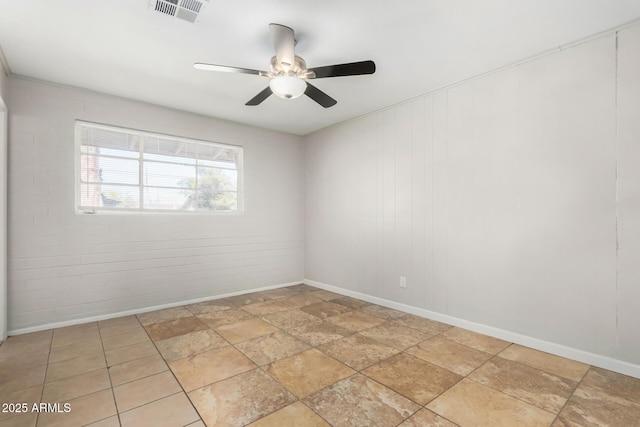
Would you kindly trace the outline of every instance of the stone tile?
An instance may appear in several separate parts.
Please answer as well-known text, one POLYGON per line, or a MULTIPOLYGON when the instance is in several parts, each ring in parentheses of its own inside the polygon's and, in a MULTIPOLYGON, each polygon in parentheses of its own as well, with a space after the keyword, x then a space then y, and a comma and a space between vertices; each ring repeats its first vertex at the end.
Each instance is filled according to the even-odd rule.
POLYGON ((141 327, 137 327, 126 332, 122 334, 114 335, 106 336, 108 337, 103 336, 102 341, 104 350, 109 350, 124 347, 142 342, 149 341, 149 337, 146 331, 141 327))
POLYGON ((42 399, 43 402, 65 402, 80 397, 100 391, 111 388, 111 385, 107 369, 104 368, 57 381, 46 383, 43 390, 42 399))
POLYGON ((384 319, 358 311, 351 311, 353 312, 348 312, 328 318, 327 321, 355 332, 370 328, 379 325, 385 321, 384 319))
POLYGON ((190 317, 185 317, 173 320, 165 321, 145 326, 150 338, 154 341, 157 341, 201 330, 207 329, 210 327, 194 315, 190 317))
POLYGON ((53 338, 51 348, 54 348, 67 345, 80 343, 93 340, 100 339, 100 333, 96 322, 70 326, 54 330, 53 338))
POLYGON ((270 365, 265 368, 268 373, 282 384, 299 398, 302 398, 355 373, 353 370, 332 358, 315 349, 311 349, 278 361, 270 365))
POLYGON ((155 343, 162 356, 168 361, 176 360, 229 345, 222 337, 212 330, 208 328, 207 329, 189 333, 159 341, 155 343))
POLYGON ((404 350, 409 347, 416 345, 432 337, 431 335, 416 329, 406 327, 393 321, 390 321, 370 329, 360 332, 360 334, 400 350, 404 350))
POLYGON ((113 392, 116 400, 117 407, 119 412, 124 412, 153 401, 181 392, 182 389, 170 371, 166 371, 157 374, 133 381, 113 388, 113 392))
POLYGON ((577 385, 576 382, 563 378, 514 362, 498 357, 494 357, 471 374, 467 378, 487 386, 556 414, 560 411, 577 385))
POLYGON ((237 344, 236 348, 246 355, 255 363, 262 366, 304 351, 310 348, 308 344, 295 338, 285 332, 279 331, 274 333, 254 338, 237 344))
POLYGON ((330 425, 306 406, 302 402, 298 401, 248 425, 248 427, 330 427, 330 425))
POLYGON ((247 312, 241 309, 228 309, 230 310, 211 312, 199 315, 197 317, 207 324, 209 327, 214 329, 224 325, 235 323, 244 320, 249 319, 255 317, 247 312))
POLYGON ((184 426, 198 421, 199 417, 188 398, 184 393, 181 392, 120 414, 120 419, 122 427, 167 427, 184 426))
POLYGON ((118 416, 116 415, 87 425, 87 427, 120 427, 120 424, 118 416))
POLYGON ((102 343, 99 337, 98 338, 73 344, 66 345, 54 348, 52 348, 49 357, 49 363, 55 363, 88 355, 102 352, 103 350, 102 343))
POLYGON ((171 369, 182 386, 187 392, 255 368, 257 366, 240 352, 234 348, 229 346, 174 361, 169 363, 171 369))
POLYGON ((357 334, 322 345, 317 348, 322 351, 339 360, 355 370, 361 370, 381 360, 391 356, 399 352, 399 350, 358 334, 357 334))
POLYGON ((41 365, 46 365, 49 358, 49 350, 43 351, 38 351, 23 353, 19 351, 9 350, 11 351, 1 351, 7 344, 3 344, 0 348, 0 364, 3 366, 10 366, 14 369, 24 369, 41 365))
POLYGON ((363 374, 377 381, 404 396, 423 406, 459 381, 462 377, 452 372, 426 362, 407 354, 402 353, 384 360, 362 371, 363 374))
POLYGON ((190 398, 208 427, 235 426, 244 426, 266 415, 295 402, 296 398, 280 384, 271 378, 260 369, 256 369, 219 382, 200 388, 189 393, 190 398))
POLYGON ((185 306, 185 308, 195 315, 221 311, 227 310, 233 308, 233 306, 223 299, 217 299, 219 300, 214 300, 202 302, 185 306))
POLYGON ((528 366, 542 370, 549 373, 579 382, 589 369, 589 365, 565 358, 518 345, 513 344, 499 354, 500 357, 524 364, 528 366))
POLYGON ((127 334, 132 333, 136 333, 140 331, 145 332, 144 328, 140 323, 135 316, 132 316, 130 321, 121 323, 110 323, 100 328, 100 335, 103 340, 114 336, 127 334))
POLYGON ((446 419, 426 409, 422 409, 410 417, 397 427, 427 427, 425 426, 434 427, 458 427, 446 419))
POLYGON ((591 367, 582 381, 580 385, 598 389, 605 393, 640 403, 640 379, 632 377, 595 367, 591 367))
MULTIPOLYGON (((43 385, 37 385, 26 388, 4 393, 0 393, 0 403, 27 403, 30 409, 34 403, 39 403, 40 401, 43 385)), ((5 420, 17 416, 17 414, 13 412, 3 412, 1 407, 0 409, 0 423, 5 420)))
POLYGON ((133 381, 168 370, 170 369, 160 355, 156 354, 145 357, 109 367, 109 370, 112 386, 116 386, 133 381))
POLYGON ((400 318, 407 316, 407 313, 389 308, 373 304, 371 304, 361 308, 361 311, 387 320, 392 320, 400 318))
POLYGON ((271 299, 280 299, 287 298, 300 295, 303 291, 294 289, 287 287, 284 288, 273 289, 269 290, 260 292, 261 296, 271 299))
POLYGON ((600 388, 580 384, 572 395, 554 423, 552 427, 572 427, 576 426, 585 427, 618 426, 638 426, 640 418, 640 404, 618 396, 610 394, 600 388))
POLYGON ((329 317, 334 316, 350 311, 350 309, 342 305, 333 303, 328 301, 315 304, 306 306, 299 308, 303 311, 319 318, 325 319, 329 317))
POLYGON ((358 310, 367 306, 372 305, 371 303, 361 300, 354 298, 343 296, 343 297, 331 300, 333 302, 345 306, 353 310, 358 310))
POLYGON ((100 369, 106 368, 106 361, 103 353, 95 353, 90 355, 48 365, 46 376, 46 382, 56 381, 77 375, 100 369))
POLYGON ((225 298, 226 302, 234 306, 239 307, 255 303, 263 302, 269 300, 269 298, 262 296, 260 292, 252 293, 225 298))
POLYGON ((426 406, 426 408, 440 415, 457 424, 467 426, 478 426, 482 425, 500 427, 524 426, 531 427, 547 427, 553 422, 555 415, 517 399, 467 379, 463 379, 426 406))
POLYGON ((38 427, 57 427, 84 426, 116 415, 116 408, 111 390, 107 389, 68 401, 71 407, 71 411, 67 413, 40 413, 38 419, 38 427))
POLYGON ((269 334, 277 331, 279 329, 262 320, 257 318, 252 318, 216 328, 216 332, 228 341, 233 344, 260 336, 269 334))
POLYGON ((246 305, 242 307, 242 309, 254 315, 258 316, 262 316, 273 313, 278 312, 289 310, 292 308, 283 301, 279 300, 272 300, 263 302, 246 305))
POLYGON ((191 317, 194 315, 184 307, 173 307, 169 308, 155 311, 139 314, 137 316, 138 319, 143 326, 147 326, 156 323, 160 323, 166 321, 175 320, 180 318, 191 317))
POLYGON ((156 349, 152 342, 148 341, 129 346, 111 350, 105 351, 108 367, 138 359, 158 354, 156 349))
POLYGON ((396 426, 421 408, 414 403, 384 386, 362 375, 357 374, 334 384, 304 399, 304 403, 335 427, 389 427, 396 426))
POLYGON ((308 293, 302 293, 302 294, 291 297, 284 300, 285 303, 294 308, 300 308, 306 306, 323 302, 323 300, 319 298, 313 296, 308 293))
POLYGON ((191 424, 185 427, 206 427, 206 426, 201 420, 191 424))
POLYGON ((38 414, 36 413, 22 413, 24 414, 19 414, 5 420, 0 420, 0 427, 35 427, 38 414))
POLYGON ((142 326, 135 315, 130 315, 128 316, 117 317, 100 321, 97 322, 102 336, 104 337, 104 330, 112 328, 121 327, 125 329, 128 328, 138 327, 142 326))
POLYGON ((270 314, 262 317, 262 319, 270 323, 279 328, 286 329, 295 328, 307 323, 320 321, 321 320, 317 317, 298 309, 290 309, 288 310, 270 314))
POLYGON ((442 333, 442 337, 446 338, 450 340, 484 352, 489 353, 494 355, 499 353, 511 344, 509 342, 461 328, 453 327, 442 333))
POLYGON ((492 357, 490 354, 482 352, 448 340, 437 336, 432 338, 406 350, 406 352, 426 361, 442 367, 463 376, 467 375, 492 357))
POLYGON ((343 295, 324 290, 315 290, 317 291, 310 292, 310 295, 320 299, 324 301, 329 301, 335 299, 337 299, 343 297, 343 295))
POLYGON ((0 369, 0 396, 15 391, 43 384, 45 379, 46 365, 33 366, 33 367, 14 369, 0 369))
POLYGON ((416 329, 431 335, 437 335, 446 331, 454 327, 453 326, 433 320, 410 314, 403 317, 396 319, 395 322, 404 326, 416 329))
POLYGON ((305 284, 300 284, 296 285, 293 285, 286 288, 302 292, 311 292, 320 290, 321 289, 305 284))
POLYGON ((53 331, 49 329, 49 331, 36 332, 32 333, 8 337, 6 341, 0 347, 0 361, 13 355, 37 352, 41 352, 48 353, 51 346, 53 331))
POLYGON ((325 321, 320 321, 318 322, 311 322, 295 328, 288 329, 287 332, 296 337, 308 343, 312 346, 316 346, 336 340, 353 334, 353 332, 349 330, 330 323, 325 321))

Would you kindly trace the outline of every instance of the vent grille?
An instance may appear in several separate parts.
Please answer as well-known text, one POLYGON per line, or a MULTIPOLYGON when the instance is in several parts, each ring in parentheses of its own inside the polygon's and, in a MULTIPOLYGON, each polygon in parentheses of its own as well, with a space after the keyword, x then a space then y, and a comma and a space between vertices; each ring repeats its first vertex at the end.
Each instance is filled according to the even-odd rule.
POLYGON ((205 8, 205 3, 210 0, 151 0, 151 9, 160 13, 178 18, 192 23, 196 22, 200 13, 205 8))

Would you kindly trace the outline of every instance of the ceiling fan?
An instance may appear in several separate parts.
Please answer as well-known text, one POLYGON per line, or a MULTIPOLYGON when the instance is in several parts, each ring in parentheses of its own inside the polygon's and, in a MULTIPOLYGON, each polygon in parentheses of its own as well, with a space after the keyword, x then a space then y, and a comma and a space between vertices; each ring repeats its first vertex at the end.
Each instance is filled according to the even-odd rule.
POLYGON ((264 71, 228 66, 194 62, 194 68, 201 70, 250 74, 271 78, 268 86, 244 105, 255 106, 260 104, 272 94, 284 99, 293 99, 305 94, 323 107, 327 108, 335 105, 337 101, 307 81, 311 79, 373 74, 377 68, 372 60, 308 68, 304 59, 296 55, 294 50, 296 43, 293 29, 283 25, 272 23, 269 27, 270 37, 274 47, 276 55, 271 58, 270 71, 264 71))

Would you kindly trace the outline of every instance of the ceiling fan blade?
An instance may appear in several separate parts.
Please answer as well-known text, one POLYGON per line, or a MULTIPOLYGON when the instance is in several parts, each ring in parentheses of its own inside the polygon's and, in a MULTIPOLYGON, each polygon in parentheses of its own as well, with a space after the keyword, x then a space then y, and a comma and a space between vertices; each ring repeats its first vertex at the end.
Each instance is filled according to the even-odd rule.
POLYGON ((272 90, 268 85, 266 88, 255 96, 244 105, 249 106, 256 106, 260 104, 265 100, 272 94, 272 90))
POLYGON ((286 26, 278 24, 272 23, 269 26, 270 37, 273 44, 278 62, 286 68, 295 64, 295 39, 294 30, 286 26))
POLYGON ((315 74, 315 78, 320 78, 335 77, 348 76, 372 74, 375 72, 376 68, 375 63, 370 60, 365 61, 317 67, 306 70, 315 74))
POLYGON ((212 71, 225 72, 246 74, 257 75, 265 74, 267 73, 262 71, 256 70, 243 68, 211 64, 203 63, 194 63, 194 68, 199 70, 212 71))
POLYGON ((307 87, 304 93, 306 95, 325 108, 329 108, 337 103, 337 101, 316 87, 307 82, 307 87))

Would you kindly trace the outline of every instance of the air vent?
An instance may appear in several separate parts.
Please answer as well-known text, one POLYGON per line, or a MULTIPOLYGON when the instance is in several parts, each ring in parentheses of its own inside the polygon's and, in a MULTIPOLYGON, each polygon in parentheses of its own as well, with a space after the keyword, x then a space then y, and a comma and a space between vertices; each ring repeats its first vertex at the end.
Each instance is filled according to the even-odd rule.
POLYGON ((151 0, 151 9, 155 11, 187 21, 192 23, 196 22, 200 13, 204 8, 206 4, 209 0, 151 0))

